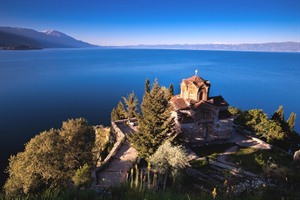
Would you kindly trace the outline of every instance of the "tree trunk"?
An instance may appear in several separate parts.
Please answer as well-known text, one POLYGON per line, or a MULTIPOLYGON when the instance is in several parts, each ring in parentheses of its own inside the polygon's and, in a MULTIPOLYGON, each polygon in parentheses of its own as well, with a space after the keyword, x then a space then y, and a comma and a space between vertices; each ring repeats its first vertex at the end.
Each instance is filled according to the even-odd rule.
POLYGON ((165 174, 163 187, 163 191, 165 191, 166 187, 167 179, 169 170, 167 170, 165 174))

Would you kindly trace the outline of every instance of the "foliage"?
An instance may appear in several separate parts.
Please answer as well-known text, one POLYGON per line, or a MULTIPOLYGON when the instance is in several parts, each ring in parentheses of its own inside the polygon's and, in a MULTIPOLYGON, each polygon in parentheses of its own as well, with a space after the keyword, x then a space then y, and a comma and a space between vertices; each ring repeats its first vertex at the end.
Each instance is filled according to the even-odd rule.
POLYGON ((266 138, 267 142, 272 142, 276 140, 283 140, 285 136, 285 134, 282 129, 279 122, 278 122, 274 120, 269 120, 266 114, 262 110, 258 109, 252 109, 250 110, 242 111, 239 115, 235 120, 235 123, 242 126, 248 130, 254 133, 259 136, 266 138))
POLYGON ((100 126, 95 127, 95 143, 94 147, 92 151, 93 151, 94 163, 95 163, 100 160, 101 162, 101 159, 105 158, 108 153, 110 145, 110 139, 111 135, 110 128, 100 125, 100 126))
POLYGON ((84 164, 83 166, 76 170, 75 174, 72 178, 72 180, 75 186, 78 187, 87 187, 91 184, 92 180, 90 169, 90 166, 88 164, 84 164))
MULTIPOLYGON (((67 199, 86 200, 130 200, 146 200, 144 199, 158 200, 212 200, 212 194, 190 188, 190 191, 172 190, 163 191, 159 190, 158 191, 150 190, 142 190, 142 191, 137 188, 131 188, 127 185, 122 185, 111 188, 111 192, 99 194, 96 191, 87 189, 81 190, 66 189, 62 190, 55 190, 49 189, 37 194, 32 194, 21 197, 16 199, 21 200, 63 200, 67 199)), ((290 189, 275 187, 265 187, 252 191, 247 191, 242 193, 238 195, 230 194, 228 195, 226 191, 222 191, 218 189, 216 199, 229 200, 259 200, 270 199, 274 200, 291 199, 298 199, 300 193, 298 189, 290 189)), ((4 195, 0 195, 0 199, 5 199, 4 195)))
MULTIPOLYGON (((250 131, 260 137, 265 138, 269 142, 278 146, 283 149, 287 151, 290 149, 293 151, 297 150, 300 143, 300 137, 294 130, 296 115, 294 112, 291 113, 289 119, 285 122, 284 115, 284 110, 283 106, 279 106, 279 107, 272 116, 272 118, 268 119, 267 115, 261 110, 256 109, 241 111, 238 114, 237 118, 235 119, 235 123, 250 131)), ((239 111, 233 110, 230 112, 237 112, 239 111)))
POLYGON ((287 123, 289 127, 289 128, 292 132, 294 129, 296 117, 296 114, 293 112, 292 112, 289 117, 287 121, 287 123))
POLYGON ((148 78, 147 78, 145 82, 145 93, 150 93, 150 82, 148 78))
POLYGON ((169 88, 168 89, 168 93, 169 91, 170 99, 174 94, 174 88, 173 84, 170 84, 169 88))
POLYGON ((173 178, 174 181, 176 178, 179 174, 181 170, 189 166, 188 158, 183 148, 179 146, 173 146, 169 141, 165 141, 150 158, 149 161, 154 168, 155 169, 159 171, 160 173, 168 175, 170 174, 173 178))
POLYGON ((80 118, 78 119, 73 119, 63 122, 62 128, 59 130, 52 129, 41 133, 33 138, 26 144, 24 152, 20 152, 16 156, 12 156, 9 161, 9 165, 7 171, 9 173, 9 177, 4 186, 5 191, 8 196, 19 196, 25 194, 36 193, 46 188, 65 188, 77 169, 86 163, 93 166, 93 157, 92 150, 94 146, 95 138, 95 134, 93 128, 87 124, 85 119, 80 118))
POLYGON ((271 165, 272 163, 282 167, 290 167, 292 163, 292 157, 282 153, 275 149, 269 150, 250 148, 251 147, 247 148, 241 148, 235 153, 229 156, 233 159, 233 161, 236 163, 246 170, 249 171, 256 173, 263 173, 266 168, 267 167, 271 165))
POLYGON ((64 157, 62 145, 62 141, 57 130, 51 129, 52 130, 43 132, 32 139, 26 144, 24 152, 19 153, 15 156, 11 156, 9 160, 9 165, 7 171, 9 173, 9 177, 6 182, 4 186, 5 191, 7 196, 18 196, 22 194, 26 194, 39 191, 42 188, 50 187, 51 188, 57 185, 61 185, 66 182, 66 178, 65 171, 63 163, 64 157))
POLYGON ((130 187, 126 185, 122 185, 117 187, 112 188, 112 194, 110 199, 115 200, 120 200, 118 199, 127 200, 133 200, 131 199, 139 200, 143 200, 147 199, 152 200, 194 200, 207 199, 207 200, 211 199, 208 194, 207 194, 203 192, 199 192, 195 193, 178 191, 174 190, 161 191, 161 190, 156 191, 152 190, 142 190, 142 191, 137 188, 130 188, 130 187))
POLYGON ((122 119, 125 119, 126 117, 126 113, 123 103, 120 101, 119 100, 117 107, 118 108, 113 108, 112 112, 111 113, 111 120, 114 121, 122 119))
POLYGON ((229 106, 228 109, 229 112, 234 116, 238 116, 242 111, 236 107, 229 106))
POLYGON ((95 132, 93 127, 89 126, 86 120, 82 118, 77 119, 71 119, 63 123, 61 130, 59 132, 63 143, 61 145, 64 149, 64 168, 68 171, 70 176, 73 174, 73 170, 75 170, 87 163, 91 166, 94 166, 93 160, 93 156, 92 151, 94 147, 95 141, 95 132))
POLYGON ((212 192, 212 197, 214 200, 217 196, 217 191, 215 187, 212 192))
POLYGON ((271 120, 266 120, 262 122, 255 126, 255 131, 257 135, 262 137, 265 138, 266 138, 267 142, 272 142, 276 140, 282 140, 285 138, 285 134, 282 129, 279 123, 275 121, 271 120))
POLYGON ((126 107, 126 111, 125 114, 126 118, 131 119, 129 118, 133 118, 137 116, 137 105, 138 101, 136 96, 135 96, 134 92, 132 92, 126 97, 128 98, 123 97, 123 99, 125 103, 126 107))
POLYGON ((281 122, 279 121, 284 121, 284 110, 283 106, 279 106, 279 107, 272 116, 271 119, 273 120, 278 121, 281 122))
POLYGON ((147 158, 154 153, 157 149, 168 136, 168 135, 172 134, 174 121, 171 117, 171 107, 168 96, 165 89, 159 85, 156 80, 150 92, 144 94, 143 101, 141 105, 141 109, 142 113, 140 117, 138 117, 138 122, 139 126, 137 131, 129 137, 131 144, 137 149, 139 156, 143 158, 147 158))
MULTIPOLYGON (((68 189, 47 189, 43 191, 35 194, 30 194, 16 198, 12 198, 14 199, 23 200, 64 200, 68 199, 85 200, 102 200, 107 199, 109 198, 104 198, 100 196, 95 192, 97 191, 92 190, 84 189, 86 190, 68 189)), ((6 199, 11 199, 9 198, 4 198, 4 194, 3 196, 3 200, 6 199)), ((1 196, 0 194, 0 199, 2 199, 1 196)))

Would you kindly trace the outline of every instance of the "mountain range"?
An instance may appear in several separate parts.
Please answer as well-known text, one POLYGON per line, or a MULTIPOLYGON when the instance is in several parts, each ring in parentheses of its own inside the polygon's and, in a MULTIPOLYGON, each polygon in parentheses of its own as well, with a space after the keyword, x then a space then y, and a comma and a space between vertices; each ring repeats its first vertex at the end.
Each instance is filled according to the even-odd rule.
MULTIPOLYGON (((32 49, 55 48, 75 48, 96 47, 100 47, 76 39, 61 32, 53 30, 49 30, 41 32, 31 29, 26 28, 6 27, 0 27, 0 49, 32 49)), ((245 44, 180 44, 160 45, 162 44, 154 45, 140 45, 118 46, 108 46, 105 48, 119 48, 142 49, 175 49, 198 50, 212 50, 235 51, 255 51, 278 52, 300 52, 300 42, 271 42, 269 43, 245 44)))
POLYGON ((256 51, 277 52, 300 52, 300 43, 298 42, 271 42, 269 43, 245 44, 183 44, 161 45, 143 45, 127 46, 124 48, 145 49, 170 49, 201 50, 213 50, 234 51, 256 51))
POLYGON ((0 27, 0 48, 5 49, 32 49, 55 48, 77 48, 92 47, 96 47, 96 46, 73 38, 61 32, 53 30, 49 30, 41 32, 31 29, 26 28, 6 27, 0 27))

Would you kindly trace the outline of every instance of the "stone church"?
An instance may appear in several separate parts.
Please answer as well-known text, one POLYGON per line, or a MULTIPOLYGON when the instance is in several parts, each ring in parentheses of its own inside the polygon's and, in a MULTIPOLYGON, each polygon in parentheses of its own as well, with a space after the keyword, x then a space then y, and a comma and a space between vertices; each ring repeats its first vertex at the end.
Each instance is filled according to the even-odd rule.
POLYGON ((231 136, 233 125, 233 119, 228 110, 229 105, 222 96, 209 97, 210 82, 201 78, 197 74, 189 78, 183 79, 180 85, 181 93, 171 98, 171 103, 174 109, 173 114, 179 136, 187 143, 194 145, 199 145, 218 140, 226 140, 231 138, 231 136))

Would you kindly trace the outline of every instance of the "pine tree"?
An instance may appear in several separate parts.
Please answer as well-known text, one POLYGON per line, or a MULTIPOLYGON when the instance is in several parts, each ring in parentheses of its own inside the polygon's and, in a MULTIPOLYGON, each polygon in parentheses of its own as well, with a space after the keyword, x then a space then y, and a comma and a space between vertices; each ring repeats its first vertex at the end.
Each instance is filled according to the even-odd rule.
POLYGON ((294 129, 296 117, 296 114, 293 112, 292 112, 289 117, 287 121, 287 123, 289 127, 290 131, 293 131, 294 129))
POLYGON ((171 98, 174 94, 174 87, 172 83, 171 83, 168 90, 170 95, 171 98))
POLYGON ((124 107, 124 103, 123 105, 122 101, 119 101, 116 109, 118 115, 118 119, 125 119, 126 117, 126 111, 124 107))
POLYGON ((276 110, 271 119, 281 123, 283 120, 284 122, 284 110, 283 106, 278 106, 280 107, 276 110))
POLYGON ((278 106, 280 107, 276 110, 271 119, 279 123, 283 131, 287 134, 289 134, 290 130, 290 128, 287 122, 286 120, 285 122, 284 115, 284 110, 283 106, 278 106))
POLYGON ((126 112, 123 104, 120 100, 117 106, 117 108, 113 108, 112 112, 111 113, 111 121, 117 121, 115 120, 125 119, 126 117, 126 112))
POLYGON ((123 97, 124 103, 125 101, 126 109, 125 114, 126 118, 129 118, 127 119, 133 118, 137 116, 137 105, 138 101, 134 93, 135 92, 131 92, 128 96, 127 98, 123 97))
POLYGON ((113 108, 111 114, 111 121, 115 121, 118 120, 118 116, 117 113, 116 108, 113 108))
POLYGON ((142 115, 138 119, 139 128, 137 132, 131 135, 129 139, 133 146, 138 150, 139 156, 143 158, 147 158, 154 153, 157 149, 172 131, 173 124, 173 120, 171 117, 171 107, 166 93, 158 83, 158 81, 156 81, 151 89, 150 93, 145 92, 142 103, 141 107, 142 115))
POLYGON ((150 93, 150 82, 148 78, 147 77, 145 84, 145 93, 150 93))

